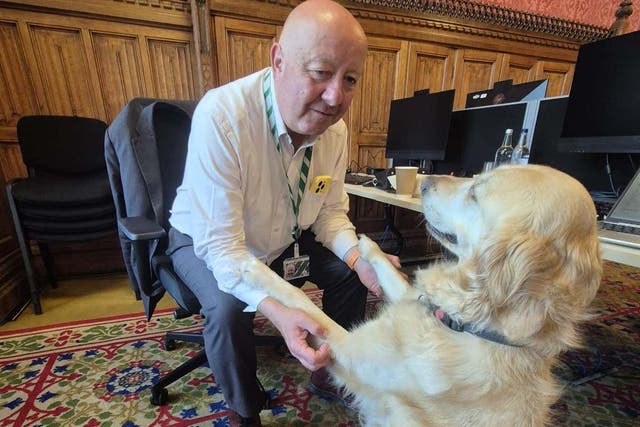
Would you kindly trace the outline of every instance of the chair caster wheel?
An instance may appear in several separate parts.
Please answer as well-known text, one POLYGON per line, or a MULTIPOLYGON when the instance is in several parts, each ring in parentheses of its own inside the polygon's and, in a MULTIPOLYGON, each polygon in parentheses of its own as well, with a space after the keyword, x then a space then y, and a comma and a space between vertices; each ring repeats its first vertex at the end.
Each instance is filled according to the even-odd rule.
POLYGON ((173 350, 177 347, 175 341, 170 339, 165 339, 165 341, 164 345, 166 350, 169 351, 173 350))
POLYGON ((168 400, 168 391, 165 389, 161 389, 157 391, 156 391, 152 389, 150 401, 152 405, 157 406, 162 406, 166 404, 168 400))

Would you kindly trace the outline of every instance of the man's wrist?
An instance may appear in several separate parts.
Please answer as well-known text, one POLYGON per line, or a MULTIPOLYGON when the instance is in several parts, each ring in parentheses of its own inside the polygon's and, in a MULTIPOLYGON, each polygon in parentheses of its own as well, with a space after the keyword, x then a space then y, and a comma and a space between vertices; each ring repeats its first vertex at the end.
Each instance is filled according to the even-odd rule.
POLYGON ((356 246, 349 251, 345 260, 345 262, 350 269, 354 271, 356 262, 360 259, 361 255, 359 250, 356 246))

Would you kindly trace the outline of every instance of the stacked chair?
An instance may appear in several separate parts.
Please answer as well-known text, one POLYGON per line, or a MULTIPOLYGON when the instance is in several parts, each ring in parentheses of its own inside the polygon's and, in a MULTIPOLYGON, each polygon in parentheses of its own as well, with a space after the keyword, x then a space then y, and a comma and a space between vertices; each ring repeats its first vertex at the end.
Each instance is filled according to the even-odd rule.
POLYGON ((34 273, 30 241, 37 242, 49 282, 52 287, 56 286, 54 267, 48 244, 59 242, 84 242, 116 235, 115 209, 107 177, 103 148, 104 136, 107 126, 103 121, 85 117, 37 115, 21 117, 17 125, 18 141, 28 176, 10 181, 6 188, 9 207, 26 272, 32 303, 36 314, 42 313, 38 287, 34 273))

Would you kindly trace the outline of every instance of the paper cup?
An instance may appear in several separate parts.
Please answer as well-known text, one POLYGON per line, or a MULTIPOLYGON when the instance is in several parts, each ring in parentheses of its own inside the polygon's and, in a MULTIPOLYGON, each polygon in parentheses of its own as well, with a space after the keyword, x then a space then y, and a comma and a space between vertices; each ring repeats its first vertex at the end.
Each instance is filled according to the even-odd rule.
POLYGON ((415 189, 416 179, 418 168, 409 166, 395 166, 396 178, 396 194, 401 197, 412 197, 415 189))

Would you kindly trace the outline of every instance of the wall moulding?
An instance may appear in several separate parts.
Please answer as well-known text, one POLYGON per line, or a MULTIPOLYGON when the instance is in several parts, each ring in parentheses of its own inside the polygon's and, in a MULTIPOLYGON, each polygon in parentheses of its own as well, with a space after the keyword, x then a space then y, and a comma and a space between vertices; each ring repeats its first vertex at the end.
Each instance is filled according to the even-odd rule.
MULTIPOLYGON (((483 4, 469 0, 351 0, 339 1, 358 18, 390 24, 399 24, 410 30, 424 31, 426 29, 442 30, 453 35, 473 34, 499 40, 514 41, 543 46, 577 51, 580 44, 604 38, 608 35, 608 29, 591 25, 509 9, 504 7, 483 4)), ((281 24, 289 10, 300 4, 301 0, 208 0, 208 5, 212 14, 218 14, 247 19, 266 20, 281 24), (265 5, 278 7, 273 8, 265 5)))
MULTIPOLYGON (((596 40, 606 37, 608 32, 607 28, 600 27, 547 16, 538 15, 494 5, 490 5, 470 0, 351 0, 350 3, 384 7, 388 9, 396 9, 428 17, 436 16, 458 20, 471 21, 529 32, 534 32, 582 43, 596 40)), ((452 32, 459 29, 455 26, 451 26, 452 32)))
POLYGON ((4 7, 50 13, 82 17, 106 19, 110 21, 131 22, 139 22, 147 25, 151 24, 163 27, 169 27, 191 28, 191 9, 189 0, 96 0, 86 1, 50 0, 45 1, 39 0, 1 0, 0 8, 4 7))

